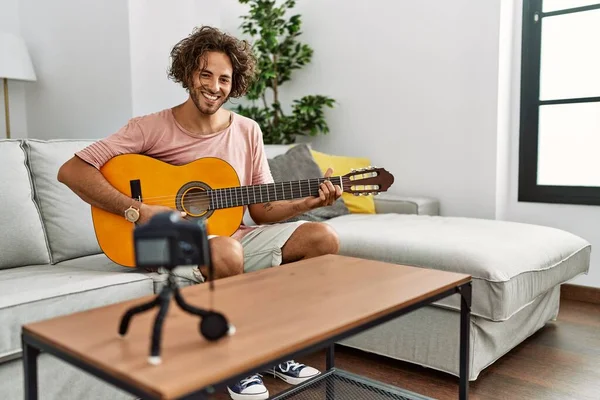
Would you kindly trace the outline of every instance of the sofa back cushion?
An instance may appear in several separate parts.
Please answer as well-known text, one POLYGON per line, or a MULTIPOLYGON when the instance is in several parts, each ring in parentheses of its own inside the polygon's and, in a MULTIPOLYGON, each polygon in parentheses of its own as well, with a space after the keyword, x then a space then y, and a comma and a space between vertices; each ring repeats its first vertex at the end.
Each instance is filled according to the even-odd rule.
MULTIPOLYGON (((305 144, 298 144, 290 148, 284 153, 268 159, 269 167, 275 182, 282 182, 315 179, 323 176, 319 167, 313 158, 310 148, 305 144)), ((342 198, 338 198, 334 204, 330 206, 318 208, 289 219, 285 221, 305 220, 322 222, 328 219, 343 215, 350 214, 342 198)))
POLYGON ((33 178, 36 200, 40 207, 49 245, 52 264, 66 260, 89 255, 101 253, 96 237, 91 216, 91 207, 75 194, 68 187, 57 180, 58 171, 61 165, 73 156, 75 152, 94 142, 90 140, 52 140, 44 141, 32 139, 27 139, 25 143, 33 178))
POLYGON ((2 185, 0 193, 0 269, 36 264, 48 264, 50 260, 40 213, 33 199, 33 188, 26 162, 26 156, 20 140, 0 140, 0 181, 2 185))

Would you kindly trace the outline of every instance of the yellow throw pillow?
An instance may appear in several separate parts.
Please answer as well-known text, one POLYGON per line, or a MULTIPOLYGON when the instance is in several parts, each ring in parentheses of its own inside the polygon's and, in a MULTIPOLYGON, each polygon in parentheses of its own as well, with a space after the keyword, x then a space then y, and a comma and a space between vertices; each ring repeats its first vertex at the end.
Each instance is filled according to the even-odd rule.
MULTIPOLYGON (((370 166, 371 164, 369 158, 349 157, 325 154, 311 149, 311 152, 315 161, 324 175, 329 167, 333 168, 333 176, 337 176, 344 175, 352 170, 370 166)), ((372 195, 366 196, 356 196, 350 193, 343 192, 342 198, 351 213, 358 213, 375 214, 375 209, 374 200, 372 195)))

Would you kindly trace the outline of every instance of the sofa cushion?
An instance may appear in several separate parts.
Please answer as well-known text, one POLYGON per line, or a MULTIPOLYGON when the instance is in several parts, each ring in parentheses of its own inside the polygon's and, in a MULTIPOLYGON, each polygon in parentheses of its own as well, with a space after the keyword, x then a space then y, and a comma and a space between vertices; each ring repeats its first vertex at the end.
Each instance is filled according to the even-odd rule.
MULTIPOLYGON (((282 182, 313 179, 318 178, 323 176, 319 167, 314 160, 310 150, 306 144, 300 144, 290 148, 285 154, 278 155, 273 158, 268 160, 269 167, 275 182, 282 182)), ((307 212, 287 220, 289 222, 298 220, 321 221, 338 216, 349 214, 349 211, 342 198, 338 198, 332 206, 318 208, 307 212)))
POLYGON ((34 183, 36 200, 40 207, 42 216, 46 231, 51 254, 51 263, 55 263, 73 258, 100 253, 101 251, 96 238, 91 217, 91 207, 75 194, 65 185, 57 180, 58 171, 61 165, 73 156, 75 152, 90 144, 92 140, 56 140, 44 141, 32 139, 25 141, 34 183))
MULTIPOLYGON (((57 267, 61 267, 65 266, 70 267, 75 267, 83 265, 88 269, 103 271, 129 273, 143 274, 152 281, 153 289, 153 293, 158 294, 161 290, 168 282, 168 275, 139 268, 124 267, 115 263, 111 260, 103 253, 95 255, 87 256, 82 258, 69 260, 57 264, 57 267)), ((181 277, 176 274, 175 279, 176 284, 180 287, 190 286, 194 283, 181 277)), ((177 267, 180 268, 187 268, 185 267, 177 267)))
MULTIPOLYGON (((0 322, 0 358, 19 351, 21 347, 20 332, 23 324, 68 314, 147 295, 153 294, 153 281, 145 274, 138 273, 135 269, 107 265, 104 261, 106 257, 102 254, 82 258, 53 266, 47 265, 35 265, 12 269, 0 270, 0 322)), ((115 330, 119 322, 115 320, 115 330)))
POLYGON ((26 162, 26 154, 22 148, 21 141, 13 140, 0 140, 0 180, 3 186, 0 190, 0 248, 0 269, 32 264, 43 264, 48 263, 50 259, 40 213, 33 199, 33 188, 26 162))
MULTIPOLYGON (((470 218, 396 214, 364 215, 353 214, 332 219, 327 221, 340 235, 340 254, 407 265, 471 274, 473 278, 472 314, 496 321, 504 321, 541 295, 555 286, 588 271, 591 247, 587 241, 566 231, 548 227, 514 222, 470 218)), ((456 310, 460 309, 459 296, 452 296, 435 304, 456 310)))

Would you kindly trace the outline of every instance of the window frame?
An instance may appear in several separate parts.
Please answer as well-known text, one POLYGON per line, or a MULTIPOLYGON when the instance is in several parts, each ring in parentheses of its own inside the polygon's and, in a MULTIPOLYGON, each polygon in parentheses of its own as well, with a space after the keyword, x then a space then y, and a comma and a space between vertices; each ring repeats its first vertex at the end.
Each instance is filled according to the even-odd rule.
POLYGON ((543 0, 524 0, 522 14, 521 85, 520 109, 518 202, 531 202, 594 205, 600 205, 600 186, 593 187, 583 186, 561 186, 541 185, 537 184, 538 157, 539 113, 540 106, 554 104, 570 104, 588 102, 600 102, 600 97, 547 100, 539 101, 540 85, 541 43, 542 25, 544 18, 571 13, 600 9, 600 4, 572 8, 544 13, 542 10, 543 0))

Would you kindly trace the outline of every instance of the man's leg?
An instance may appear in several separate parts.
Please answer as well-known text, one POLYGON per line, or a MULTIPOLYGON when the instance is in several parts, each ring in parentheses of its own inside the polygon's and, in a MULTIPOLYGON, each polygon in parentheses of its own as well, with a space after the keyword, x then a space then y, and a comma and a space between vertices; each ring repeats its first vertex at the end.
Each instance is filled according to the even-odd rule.
POLYGON ((339 239, 335 230, 325 223, 309 222, 298 227, 293 233, 282 248, 283 263, 287 263, 328 254, 337 254, 339 250, 339 239))
POLYGON ((300 221, 259 226, 241 239, 244 253, 244 272, 250 272, 300 260, 327 254, 336 254, 339 250, 339 240, 336 231, 325 223, 300 221))
MULTIPOLYGON (((242 238, 241 242, 244 248, 244 272, 250 272, 321 255, 333 253, 337 253, 339 249, 339 242, 337 234, 332 228, 325 224, 301 221, 260 226, 242 238)), ((320 371, 314 368, 292 360, 288 360, 265 371, 293 385, 304 382, 320 374, 320 371)))
MULTIPOLYGON (((210 238, 209 243, 214 274, 213 280, 241 274, 243 273, 243 265, 244 261, 243 248, 240 242, 230 237, 220 236, 210 238)), ((200 267, 200 271, 204 277, 208 277, 208 270, 206 266, 200 267)))
MULTIPOLYGON (((209 237, 209 243, 214 274, 213 280, 241 274, 244 272, 244 261, 243 248, 240 242, 230 237, 220 236, 209 237)), ((186 286, 192 284, 203 283, 208 277, 208 270, 207 266, 195 267, 185 266, 174 268, 173 273, 177 278, 180 283, 186 286)), ((157 272, 160 274, 168 274, 167 268, 160 267, 157 272)))

